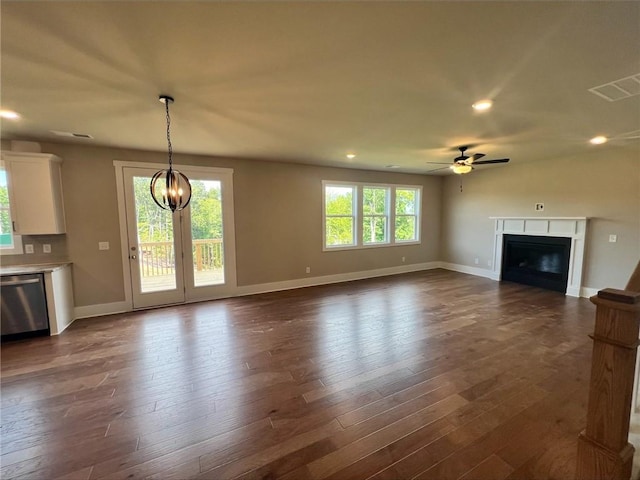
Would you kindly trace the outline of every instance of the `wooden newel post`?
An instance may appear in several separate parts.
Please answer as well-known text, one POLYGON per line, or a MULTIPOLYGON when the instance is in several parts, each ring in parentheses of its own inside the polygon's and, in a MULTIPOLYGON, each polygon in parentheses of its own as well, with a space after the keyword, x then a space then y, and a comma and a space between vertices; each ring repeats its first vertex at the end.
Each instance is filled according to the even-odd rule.
POLYGON ((587 425, 585 430, 579 434, 576 476, 578 480, 614 479, 619 480, 629 480, 631 476, 634 447, 628 443, 628 436, 635 371, 635 363, 639 337, 640 315, 640 294, 626 290, 604 289, 590 300, 597 306, 595 326, 593 336, 593 354, 587 414, 587 425))

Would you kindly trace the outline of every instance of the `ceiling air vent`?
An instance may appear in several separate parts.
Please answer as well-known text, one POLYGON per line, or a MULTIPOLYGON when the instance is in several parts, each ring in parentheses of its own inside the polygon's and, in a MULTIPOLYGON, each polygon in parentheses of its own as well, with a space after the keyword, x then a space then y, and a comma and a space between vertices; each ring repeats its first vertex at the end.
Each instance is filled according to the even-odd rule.
POLYGON ((92 135, 87 134, 68 132, 50 130, 52 131, 50 132, 58 136, 69 137, 87 139, 93 139, 92 135))
POLYGON ((611 102, 620 100, 640 94, 640 73, 620 79, 598 86, 589 89, 589 91, 611 102))

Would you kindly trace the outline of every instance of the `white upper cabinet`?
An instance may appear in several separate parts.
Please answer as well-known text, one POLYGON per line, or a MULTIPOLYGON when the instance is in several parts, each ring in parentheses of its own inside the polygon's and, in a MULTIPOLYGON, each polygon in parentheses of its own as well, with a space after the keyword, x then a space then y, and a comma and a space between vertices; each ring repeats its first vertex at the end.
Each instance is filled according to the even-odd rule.
POLYGON ((20 235, 61 234, 66 232, 61 177, 61 169, 62 159, 52 154, 15 152, 3 152, 2 156, 8 175, 8 182, 10 195, 11 213, 15 233, 20 235))

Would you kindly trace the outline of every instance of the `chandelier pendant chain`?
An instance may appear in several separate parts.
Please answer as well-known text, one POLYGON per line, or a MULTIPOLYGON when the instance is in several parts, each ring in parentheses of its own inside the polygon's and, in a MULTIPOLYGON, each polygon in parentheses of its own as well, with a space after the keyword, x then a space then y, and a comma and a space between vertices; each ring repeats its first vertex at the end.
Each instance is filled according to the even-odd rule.
POLYGON ((166 111, 167 134, 168 154, 169 168, 172 169, 172 146, 170 132, 170 128, 171 120, 169 110, 169 103, 170 103, 169 99, 164 100, 166 111))

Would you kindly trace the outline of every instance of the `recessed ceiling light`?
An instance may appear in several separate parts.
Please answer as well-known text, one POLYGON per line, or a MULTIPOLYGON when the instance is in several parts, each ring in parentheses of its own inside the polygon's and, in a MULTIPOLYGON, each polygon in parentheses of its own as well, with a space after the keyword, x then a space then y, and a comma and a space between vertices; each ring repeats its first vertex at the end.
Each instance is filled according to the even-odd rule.
POLYGON ((345 156, 349 159, 352 159, 356 157, 357 156, 353 153, 349 153, 345 156))
POLYGON ((20 118, 20 116, 17 112, 9 110, 0 110, 0 117, 3 118, 8 119, 12 119, 14 120, 20 118))
POLYGON ((590 139, 589 142, 594 145, 598 145, 606 143, 608 141, 607 137, 603 136, 597 136, 590 139))
POLYGON ((477 111, 484 111, 489 110, 492 106, 492 101, 487 99, 485 99, 477 102, 472 105, 473 109, 477 111))

